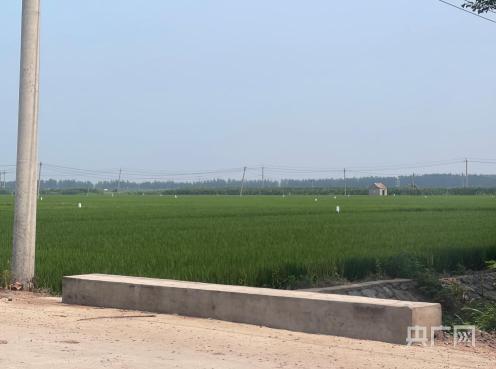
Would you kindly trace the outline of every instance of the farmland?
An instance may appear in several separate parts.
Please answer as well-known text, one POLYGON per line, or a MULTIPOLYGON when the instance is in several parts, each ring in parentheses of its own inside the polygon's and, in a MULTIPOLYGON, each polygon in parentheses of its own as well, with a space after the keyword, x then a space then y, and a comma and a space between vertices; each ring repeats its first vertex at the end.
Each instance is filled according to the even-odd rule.
MULTIPOLYGON (((417 262, 440 271, 451 271, 462 267, 479 269, 485 260, 496 259, 496 198, 489 196, 400 196, 384 198, 361 196, 320 196, 316 202, 313 196, 244 196, 195 196, 121 195, 113 197, 106 195, 44 196, 39 203, 36 277, 38 286, 60 292, 62 275, 97 272, 281 288, 294 287, 300 280, 310 284, 342 277, 352 280, 372 276, 406 276, 412 263, 417 262), (341 214, 335 213, 336 204, 340 206, 341 214)), ((0 271, 8 270, 12 239, 13 196, 0 196, 0 271)))

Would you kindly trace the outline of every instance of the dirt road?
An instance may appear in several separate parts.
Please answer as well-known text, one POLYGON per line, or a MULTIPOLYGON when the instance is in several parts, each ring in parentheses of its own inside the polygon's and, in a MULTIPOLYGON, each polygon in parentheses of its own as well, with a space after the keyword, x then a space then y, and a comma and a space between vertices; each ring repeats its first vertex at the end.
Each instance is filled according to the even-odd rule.
POLYGON ((72 368, 82 369, 111 368, 185 368, 189 369, 202 368, 234 369, 239 368, 337 368, 353 369, 398 368, 404 369, 439 368, 496 368, 496 352, 488 346, 460 349, 445 345, 433 347, 410 347, 327 336, 306 334, 211 320, 117 310, 63 305, 58 298, 48 297, 27 293, 0 292, 0 368, 7 369, 37 368, 41 369, 72 368))

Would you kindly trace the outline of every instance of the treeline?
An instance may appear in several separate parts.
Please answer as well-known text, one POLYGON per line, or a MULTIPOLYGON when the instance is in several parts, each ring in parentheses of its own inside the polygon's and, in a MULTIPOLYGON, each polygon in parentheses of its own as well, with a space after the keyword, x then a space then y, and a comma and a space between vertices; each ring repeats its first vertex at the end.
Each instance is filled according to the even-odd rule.
MULTIPOLYGON (((244 189, 243 195, 276 195, 280 196, 303 195, 344 195, 344 188, 321 188, 315 187, 311 188, 295 187, 281 187, 277 188, 268 188, 260 189, 252 188, 244 189)), ((435 188, 411 189, 413 188, 394 188, 389 191, 389 195, 469 195, 496 195, 496 188, 477 188, 453 188, 449 189, 435 188)), ((230 188, 228 189, 182 189, 142 192, 141 195, 151 194, 174 195, 240 195, 240 188, 230 188)), ((368 189, 352 188, 347 190, 347 195, 368 195, 368 189)))
MULTIPOLYGON (((311 188, 297 187, 275 187, 271 188, 245 188, 242 195, 266 195, 281 196, 304 195, 344 195, 344 188, 323 188, 315 187, 311 188)), ((394 188, 389 190, 389 195, 458 195, 496 195, 496 188, 484 188, 480 187, 460 188, 415 188, 394 188)), ((118 194, 141 195, 162 195, 166 196, 181 195, 240 195, 240 188, 234 187, 228 188, 183 188, 159 190, 128 191, 124 190, 118 194)), ((48 194, 74 195, 79 194, 90 194, 110 195, 115 193, 115 191, 106 191, 98 189, 70 188, 65 189, 45 189, 41 191, 41 195, 48 194)), ((346 193, 351 196, 356 195, 368 195, 368 189, 352 188, 348 188, 346 193)), ((0 189, 0 194, 13 194, 13 192, 0 189)))
MULTIPOLYGON (((465 183, 465 176, 457 174, 427 174, 416 176, 382 177, 373 176, 348 178, 345 183, 350 194, 366 193, 369 186, 375 182, 381 182, 388 186, 390 193, 447 193, 476 193, 482 191, 487 193, 496 188, 496 175, 469 175, 468 180, 468 187, 464 189, 465 183)), ((129 181, 100 181, 96 183, 88 181, 47 179, 41 181, 41 192, 92 192, 116 192, 118 188, 122 192, 141 192, 160 191, 182 193, 206 193, 232 194, 239 193, 241 186, 241 180, 235 179, 216 179, 192 182, 154 181, 140 183, 129 181)), ((291 193, 343 193, 345 184, 344 179, 321 178, 323 179, 300 179, 262 180, 248 180, 242 185, 246 194, 257 193, 276 194, 291 193)), ((0 193, 12 193, 15 188, 15 182, 7 182, 4 187, 0 188, 0 193)))

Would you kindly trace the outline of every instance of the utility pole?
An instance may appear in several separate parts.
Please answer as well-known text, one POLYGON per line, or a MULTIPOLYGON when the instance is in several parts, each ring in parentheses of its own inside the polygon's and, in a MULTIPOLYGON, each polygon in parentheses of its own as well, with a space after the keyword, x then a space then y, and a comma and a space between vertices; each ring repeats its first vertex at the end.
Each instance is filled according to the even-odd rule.
POLYGON ((42 162, 40 162, 39 165, 38 173, 37 190, 37 196, 38 200, 40 198, 41 184, 41 178, 42 166, 42 162))
POLYGON ((262 182, 261 186, 261 190, 259 192, 260 196, 261 195, 263 194, 264 186, 265 188, 264 183, 264 168, 262 165, 261 170, 261 182, 262 182))
POLYGON ((240 192, 240 196, 244 195, 243 194, 244 184, 245 180, 245 176, 247 167, 245 166, 243 169, 243 174, 241 183, 240 192))
POLYGON ((264 178, 264 168, 262 165, 261 172, 262 188, 264 188, 264 183, 265 185, 264 178))
POLYGON ((36 216, 37 210, 37 160, 39 80, 39 30, 40 0, 22 0, 22 7, 21 45, 18 128, 15 205, 11 278, 13 282, 19 282, 25 290, 32 288, 35 271, 36 216))
POLYGON ((118 179, 117 188, 116 192, 119 193, 120 189, 121 179, 122 173, 122 169, 120 169, 119 172, 118 179))
POLYGON ((468 186, 469 181, 468 180, 468 160, 466 157, 465 162, 465 186, 463 187, 467 188, 468 186))
POLYGON ((344 179, 344 194, 346 197, 347 193, 347 189, 346 174, 346 169, 345 167, 343 171, 344 179))
POLYGON ((412 183, 411 185, 413 190, 417 189, 416 188, 415 181, 415 173, 413 173, 412 176, 412 183))

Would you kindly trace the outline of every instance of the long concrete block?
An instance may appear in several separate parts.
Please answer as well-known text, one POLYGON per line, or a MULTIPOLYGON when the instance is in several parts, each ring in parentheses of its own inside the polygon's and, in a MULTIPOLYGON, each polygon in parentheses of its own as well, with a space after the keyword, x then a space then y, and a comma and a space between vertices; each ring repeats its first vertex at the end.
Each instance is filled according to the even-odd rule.
POLYGON ((408 326, 426 326, 429 333, 431 326, 441 326, 441 308, 439 304, 378 299, 341 295, 224 285, 135 277, 93 274, 88 275, 68 276, 63 278, 63 295, 62 299, 63 303, 154 312, 215 319, 233 322, 252 324, 295 331, 323 334, 406 344, 408 326))

